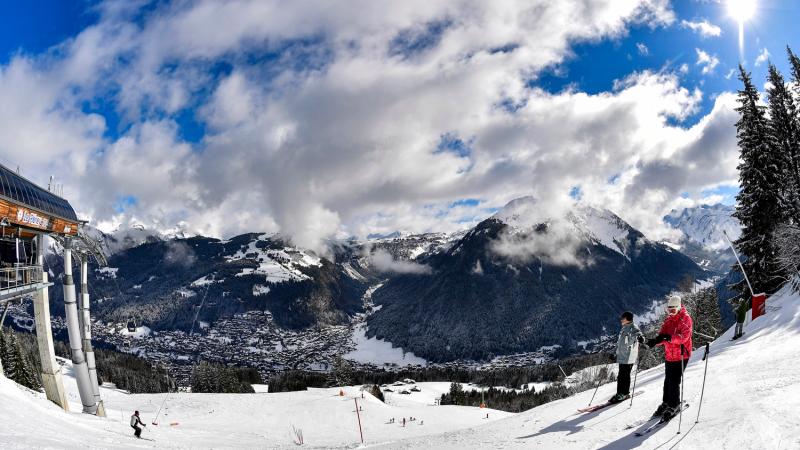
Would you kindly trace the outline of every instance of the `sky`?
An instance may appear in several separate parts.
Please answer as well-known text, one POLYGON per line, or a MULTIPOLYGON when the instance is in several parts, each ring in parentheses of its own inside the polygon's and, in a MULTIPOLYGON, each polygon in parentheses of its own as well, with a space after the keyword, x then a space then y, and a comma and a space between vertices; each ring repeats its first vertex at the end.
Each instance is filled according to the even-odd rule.
POLYGON ((762 88, 770 60, 789 78, 786 45, 800 47, 800 5, 791 0, 757 0, 739 39, 739 25, 725 1, 616 0, 395 2, 351 1, 76 1, 40 0, 0 4, 0 162, 44 186, 52 174, 80 216, 106 231, 138 224, 164 231, 178 230, 225 238, 244 232, 283 232, 300 245, 319 249, 327 239, 394 232, 454 231, 486 218, 515 197, 534 195, 547 215, 567 211, 576 200, 610 209, 655 240, 674 235, 661 218, 671 210, 706 203, 734 203, 738 185, 735 99, 740 61, 762 88))

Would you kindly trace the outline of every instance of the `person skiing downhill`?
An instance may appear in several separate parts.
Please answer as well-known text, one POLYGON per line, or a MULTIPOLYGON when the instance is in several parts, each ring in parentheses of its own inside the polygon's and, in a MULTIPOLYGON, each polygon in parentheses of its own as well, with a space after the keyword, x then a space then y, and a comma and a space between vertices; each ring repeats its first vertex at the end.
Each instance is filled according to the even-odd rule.
POLYGON ((619 366, 617 381, 617 392, 609 401, 609 403, 618 403, 628 398, 630 394, 630 376, 632 368, 638 357, 638 344, 645 342, 644 335, 640 330, 633 322, 633 313, 626 311, 620 316, 621 327, 614 359, 619 366))
POLYGON ((139 416, 139 411, 135 411, 131 418, 130 425, 135 431, 135 435, 137 438, 141 438, 141 434, 142 430, 138 425, 147 426, 141 420, 139 416))
POLYGON ((663 324, 657 337, 647 341, 648 347, 652 348, 659 345, 663 345, 665 352, 665 377, 663 391, 662 403, 654 413, 653 417, 662 416, 663 421, 668 421, 680 411, 680 386, 683 373, 691 355, 692 343, 693 321, 681 303, 681 296, 673 295, 668 298, 667 309, 668 315, 663 324))

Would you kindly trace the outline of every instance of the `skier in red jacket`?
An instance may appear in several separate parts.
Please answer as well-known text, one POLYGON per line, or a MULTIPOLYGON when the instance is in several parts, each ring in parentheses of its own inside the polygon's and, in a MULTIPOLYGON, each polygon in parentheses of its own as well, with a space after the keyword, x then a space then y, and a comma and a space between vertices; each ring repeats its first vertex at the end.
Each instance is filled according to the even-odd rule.
POLYGON ((667 305, 667 316, 656 338, 647 340, 647 345, 651 348, 661 344, 665 351, 665 376, 662 403, 652 416, 661 416, 668 421, 680 411, 680 386, 683 373, 691 355, 692 345, 693 322, 686 310, 681 304, 681 296, 674 295, 669 297, 667 305))

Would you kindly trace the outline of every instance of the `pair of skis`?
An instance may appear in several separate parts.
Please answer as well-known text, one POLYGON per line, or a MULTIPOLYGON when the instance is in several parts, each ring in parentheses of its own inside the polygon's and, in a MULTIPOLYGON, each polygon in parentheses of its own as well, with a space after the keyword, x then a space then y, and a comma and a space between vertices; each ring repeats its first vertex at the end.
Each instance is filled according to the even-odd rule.
POLYGON ((605 403, 595 405, 583 408, 579 408, 578 411, 580 413, 587 413, 597 411, 605 408, 611 406, 624 402, 628 400, 633 396, 639 395, 643 394, 643 391, 638 391, 631 395, 626 396, 625 398, 618 402, 613 402, 609 401, 605 403))
POLYGON ((689 403, 683 403, 682 407, 675 415, 670 418, 665 420, 663 416, 659 418, 659 416, 653 417, 647 422, 652 421, 656 419, 659 419, 658 421, 641 431, 636 432, 635 435, 637 437, 641 437, 646 435, 652 432, 660 429, 667 425, 671 420, 679 415, 681 411, 685 410, 689 407, 689 403))

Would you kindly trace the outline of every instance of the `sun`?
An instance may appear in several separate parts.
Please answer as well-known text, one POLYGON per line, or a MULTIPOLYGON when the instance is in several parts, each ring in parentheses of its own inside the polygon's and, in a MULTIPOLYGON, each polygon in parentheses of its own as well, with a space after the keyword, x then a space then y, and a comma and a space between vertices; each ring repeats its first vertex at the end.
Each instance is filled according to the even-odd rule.
POLYGON ((727 0, 727 7, 729 15, 734 19, 741 24, 753 17, 756 9, 756 0, 727 0))

